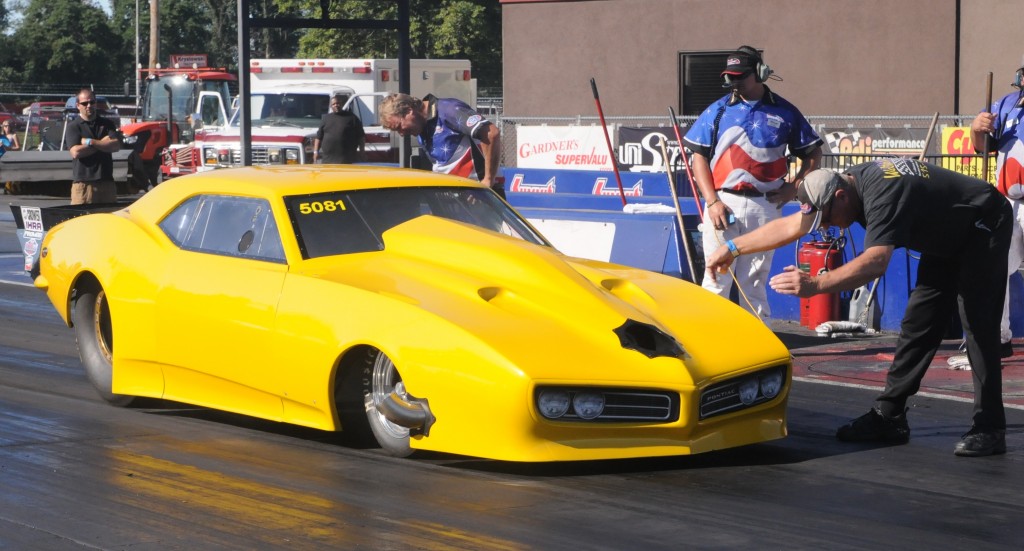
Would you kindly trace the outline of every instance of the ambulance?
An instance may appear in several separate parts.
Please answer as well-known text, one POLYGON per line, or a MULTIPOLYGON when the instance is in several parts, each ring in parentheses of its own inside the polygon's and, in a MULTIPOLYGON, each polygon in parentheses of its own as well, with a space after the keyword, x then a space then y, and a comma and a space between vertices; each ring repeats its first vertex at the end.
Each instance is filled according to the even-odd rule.
MULTIPOLYGON (((380 102, 387 94, 399 91, 398 59, 253 59, 250 64, 252 165, 303 164, 312 163, 313 142, 323 115, 328 113, 330 97, 340 94, 347 108, 362 120, 366 134, 367 162, 398 163, 398 137, 380 127, 377 114, 380 102)), ((218 168, 241 165, 239 109, 226 126, 208 125, 199 117, 194 143, 168 149, 162 169, 165 177, 218 168)), ((455 97, 471 105, 476 105, 477 84, 469 60, 410 59, 410 94, 417 97, 433 94, 438 97, 455 97)))

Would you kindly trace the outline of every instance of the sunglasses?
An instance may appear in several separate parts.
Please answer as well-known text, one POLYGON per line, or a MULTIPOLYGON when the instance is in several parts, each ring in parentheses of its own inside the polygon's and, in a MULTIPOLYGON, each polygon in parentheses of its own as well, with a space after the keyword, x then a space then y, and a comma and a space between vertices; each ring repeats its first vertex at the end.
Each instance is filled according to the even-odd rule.
POLYGON ((83 101, 79 102, 79 105, 88 106, 90 106, 94 104, 96 102, 92 101, 83 101))

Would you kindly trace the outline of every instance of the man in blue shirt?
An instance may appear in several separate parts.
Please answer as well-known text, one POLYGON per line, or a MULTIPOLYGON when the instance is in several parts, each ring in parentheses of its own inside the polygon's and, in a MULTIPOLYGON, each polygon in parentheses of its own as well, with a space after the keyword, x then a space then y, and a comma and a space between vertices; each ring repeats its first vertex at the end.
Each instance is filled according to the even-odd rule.
POLYGON ((500 132, 497 127, 465 103, 455 98, 438 98, 430 94, 422 99, 403 94, 390 94, 380 104, 379 118, 381 125, 386 129, 398 132, 402 136, 416 136, 422 150, 432 162, 434 172, 457 175, 476 180, 488 185, 504 198, 504 187, 497 175, 501 152, 500 132))
MULTIPOLYGON (((718 246, 779 217, 779 206, 794 197, 797 184, 807 172, 819 167, 821 155, 821 140, 797 108, 770 90, 764 83, 772 73, 755 48, 743 46, 729 56, 721 77, 732 91, 707 108, 695 122, 684 138, 684 145, 693 152, 693 171, 695 180, 706 203, 703 221, 703 242, 706 260, 718 246), (788 182, 782 178, 788 174, 788 155, 793 155, 803 160, 799 173, 788 182)), ((770 316, 766 290, 773 250, 739 258, 733 271, 744 299, 739 302, 757 316, 770 316)), ((728 299, 733 281, 708 276, 706 271, 701 285, 706 289, 728 299)))

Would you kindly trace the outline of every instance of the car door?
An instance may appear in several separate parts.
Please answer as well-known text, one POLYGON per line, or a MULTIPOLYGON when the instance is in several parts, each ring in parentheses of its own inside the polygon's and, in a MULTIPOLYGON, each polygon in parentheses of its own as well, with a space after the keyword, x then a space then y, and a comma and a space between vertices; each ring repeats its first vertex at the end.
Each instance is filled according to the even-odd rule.
POLYGON ((184 203, 161 223, 161 227, 179 246, 168 264, 157 299, 158 341, 165 372, 165 397, 275 418, 280 416, 281 404, 271 383, 269 361, 278 300, 287 270, 279 234, 268 202, 264 199, 213 195, 195 197, 184 203))

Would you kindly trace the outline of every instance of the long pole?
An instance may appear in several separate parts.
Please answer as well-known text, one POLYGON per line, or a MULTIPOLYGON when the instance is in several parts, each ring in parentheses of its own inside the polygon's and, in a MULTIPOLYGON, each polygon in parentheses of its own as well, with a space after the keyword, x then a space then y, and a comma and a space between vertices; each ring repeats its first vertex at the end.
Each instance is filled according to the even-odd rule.
POLYGON ((614 173, 617 183, 620 196, 623 206, 627 204, 621 179, 618 167, 618 163, 611 142, 600 101, 595 79, 593 77, 590 81, 600 120, 606 142, 614 173))
POLYGON ((696 279, 695 268, 691 246, 686 234, 683 216, 675 187, 675 178, 672 169, 671 160, 666 145, 667 140, 663 136, 660 141, 660 145, 666 169, 666 173, 669 185, 669 191, 672 197, 678 224, 679 224, 680 236, 683 242, 685 252, 687 256, 687 262, 690 273, 690 278, 692 282, 696 283, 696 279))
POLYGON ((685 148, 683 144, 681 133, 674 109, 669 105, 670 118, 676 139, 679 146, 680 154, 690 184, 697 210, 697 214, 702 221, 703 218, 703 210, 700 201, 700 195, 697 191, 696 185, 685 148))
MULTIPOLYGON (((983 179, 988 183, 990 139, 988 132, 986 134, 983 155, 983 179)), ((987 76, 986 99, 984 110, 987 111, 991 108, 992 100, 992 89, 993 73, 989 72, 987 76)))

